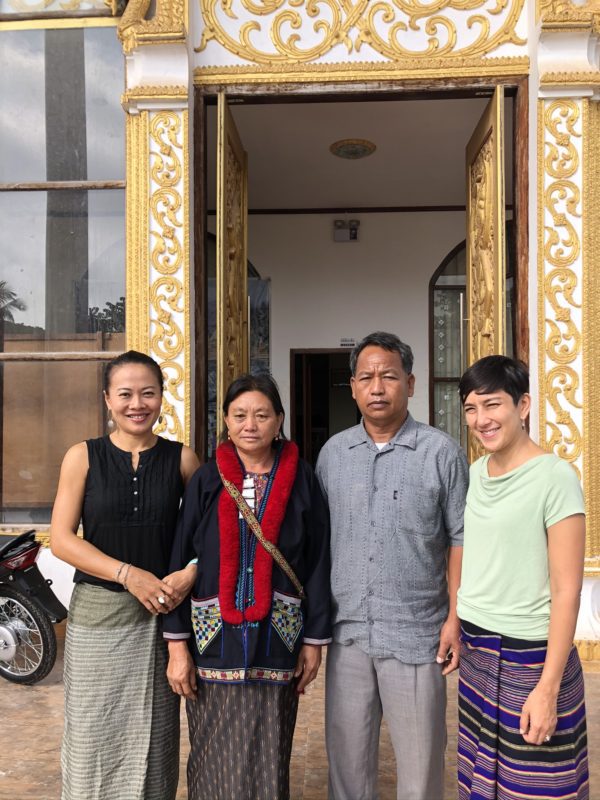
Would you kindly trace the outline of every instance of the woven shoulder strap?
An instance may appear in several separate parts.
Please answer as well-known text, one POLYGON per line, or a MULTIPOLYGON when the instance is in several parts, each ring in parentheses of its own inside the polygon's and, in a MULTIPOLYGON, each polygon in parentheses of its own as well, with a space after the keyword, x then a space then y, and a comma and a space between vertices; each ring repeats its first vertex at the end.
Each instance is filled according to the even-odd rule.
POLYGON ((236 504, 240 512, 253 533, 260 543, 290 580, 298 593, 301 599, 305 599, 306 596, 303 588, 294 571, 279 549, 271 542, 265 538, 259 522, 251 509, 237 488, 232 482, 227 480, 222 473, 220 467, 218 467, 220 477, 225 488, 236 504))

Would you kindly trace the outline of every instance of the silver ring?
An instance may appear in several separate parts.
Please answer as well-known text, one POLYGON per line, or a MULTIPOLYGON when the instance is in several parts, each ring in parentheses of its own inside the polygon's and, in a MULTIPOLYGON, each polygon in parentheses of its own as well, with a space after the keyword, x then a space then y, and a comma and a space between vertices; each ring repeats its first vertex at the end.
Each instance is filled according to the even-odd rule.
POLYGON ((166 601, 164 596, 163 595, 159 595, 157 599, 159 603, 159 604, 164 605, 166 601))
POLYGON ((545 737, 544 741, 546 742, 550 742, 551 738, 549 735, 545 737))

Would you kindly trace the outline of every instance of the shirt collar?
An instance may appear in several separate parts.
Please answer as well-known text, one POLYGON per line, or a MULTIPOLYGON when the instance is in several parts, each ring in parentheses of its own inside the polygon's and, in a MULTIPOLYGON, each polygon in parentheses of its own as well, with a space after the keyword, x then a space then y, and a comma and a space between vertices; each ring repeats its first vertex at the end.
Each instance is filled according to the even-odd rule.
MULTIPOLYGON (((390 441, 389 445, 409 447, 414 450, 416 449, 417 435, 417 424, 409 412, 405 421, 401 427, 390 441)), ((348 431, 348 447, 352 448, 358 445, 368 443, 373 443, 364 426, 364 422, 362 418, 360 423, 348 431)))

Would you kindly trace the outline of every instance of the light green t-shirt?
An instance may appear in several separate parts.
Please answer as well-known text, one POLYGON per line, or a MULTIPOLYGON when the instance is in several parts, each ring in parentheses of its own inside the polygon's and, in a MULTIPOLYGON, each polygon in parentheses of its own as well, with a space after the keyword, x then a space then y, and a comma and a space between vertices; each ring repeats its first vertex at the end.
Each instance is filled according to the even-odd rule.
POLYGON ((499 477, 488 477, 488 454, 471 465, 464 524, 464 546, 461 585, 458 594, 458 615, 462 619, 487 630, 513 637, 530 640, 547 640, 550 614, 550 594, 547 549, 547 528, 571 515, 584 513, 584 501, 580 483, 574 469, 568 463, 552 454, 544 454, 499 477))

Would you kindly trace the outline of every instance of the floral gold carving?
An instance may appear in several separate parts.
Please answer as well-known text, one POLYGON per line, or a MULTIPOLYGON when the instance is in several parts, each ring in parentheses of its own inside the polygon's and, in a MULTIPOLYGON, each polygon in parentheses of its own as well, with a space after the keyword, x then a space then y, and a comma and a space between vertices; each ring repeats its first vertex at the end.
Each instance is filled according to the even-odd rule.
POLYGON ((541 241, 539 330, 540 352, 540 438, 545 447, 574 465, 581 477, 578 462, 582 454, 583 442, 578 420, 582 406, 580 378, 575 363, 580 355, 582 347, 580 302, 576 298, 581 286, 578 272, 581 250, 578 222, 581 215, 581 192, 578 180, 580 161, 576 140, 580 138, 580 109, 577 100, 559 99, 551 101, 540 101, 540 228, 541 241))
POLYGON ((481 57, 491 53, 504 43, 526 44, 515 32, 524 4, 523 0, 360 0, 200 0, 204 29, 197 51, 202 51, 212 39, 231 53, 249 62, 266 65, 307 62, 321 58, 338 45, 343 45, 348 53, 359 52, 365 45, 387 59, 410 59, 414 70, 422 60, 445 57, 451 60, 466 57, 481 57))
POLYGON ((151 189, 150 200, 150 260, 152 268, 149 292, 150 314, 150 353, 160 364, 165 380, 165 388, 162 407, 163 421, 156 427, 156 432, 165 432, 177 441, 188 441, 188 432, 183 427, 188 418, 183 409, 186 385, 186 366, 189 358, 185 348, 184 328, 188 313, 187 292, 187 259, 183 233, 186 209, 185 193, 182 189, 182 179, 185 166, 184 129, 186 122, 185 112, 162 111, 151 113, 149 130, 150 140, 149 156, 151 189))
POLYGON ((139 46, 149 44, 184 43, 186 35, 185 28, 185 0, 157 0, 156 11, 150 20, 145 19, 150 6, 150 0, 129 0, 118 27, 118 34, 123 46, 124 53, 129 53, 139 46))
POLYGON ((225 389, 236 376, 248 370, 248 307, 246 239, 247 197, 247 171, 246 156, 224 96, 219 95, 218 187, 219 209, 217 235, 217 408, 221 409, 225 389))

